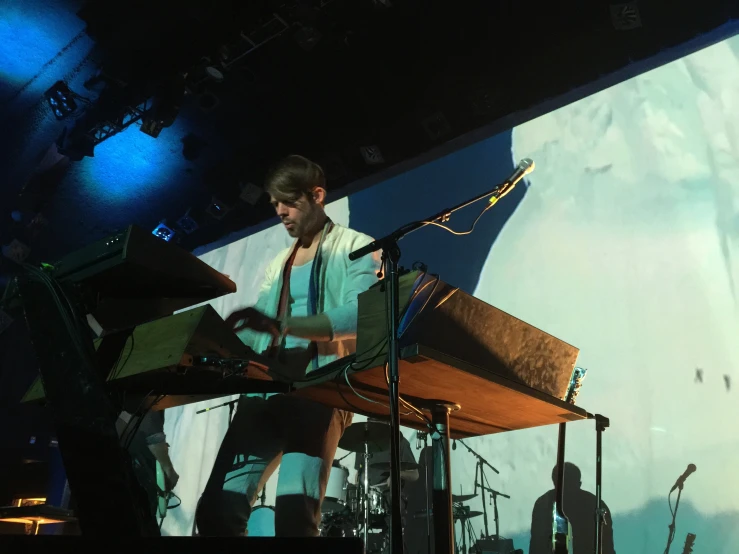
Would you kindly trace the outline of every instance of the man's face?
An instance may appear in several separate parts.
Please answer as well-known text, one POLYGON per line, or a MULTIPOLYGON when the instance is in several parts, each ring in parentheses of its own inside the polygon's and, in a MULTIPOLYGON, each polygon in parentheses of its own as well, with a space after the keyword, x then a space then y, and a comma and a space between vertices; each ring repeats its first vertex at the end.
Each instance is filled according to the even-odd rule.
POLYGON ((284 201, 278 200, 271 196, 270 201, 290 236, 295 238, 303 236, 307 232, 313 231, 320 216, 323 212, 321 205, 304 194, 295 201, 284 201))

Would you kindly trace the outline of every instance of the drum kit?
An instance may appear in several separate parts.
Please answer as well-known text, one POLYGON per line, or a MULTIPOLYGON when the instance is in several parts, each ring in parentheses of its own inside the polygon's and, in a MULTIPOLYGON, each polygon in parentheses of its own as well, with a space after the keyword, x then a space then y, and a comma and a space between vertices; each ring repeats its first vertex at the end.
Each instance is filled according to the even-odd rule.
MULTIPOLYGON (((331 469, 322 509, 321 537, 352 537, 361 536, 365 543, 365 552, 380 554, 390 551, 390 493, 386 484, 370 484, 369 471, 389 475, 389 462, 370 463, 370 459, 373 455, 390 451, 389 426, 383 423, 369 421, 354 424, 347 428, 340 442, 339 447, 360 456, 362 470, 356 484, 350 482, 348 469, 335 460, 331 469)), ((418 465, 411 462, 403 462, 401 470, 408 471, 418 469, 418 465)))

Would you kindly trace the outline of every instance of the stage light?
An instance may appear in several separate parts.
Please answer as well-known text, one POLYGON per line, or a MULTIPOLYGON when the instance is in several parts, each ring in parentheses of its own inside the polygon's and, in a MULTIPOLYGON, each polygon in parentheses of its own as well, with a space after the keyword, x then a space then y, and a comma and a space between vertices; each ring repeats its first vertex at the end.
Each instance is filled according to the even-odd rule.
POLYGON ((197 223, 190 214, 189 208, 188 210, 177 222, 178 227, 186 234, 190 234, 198 229, 199 225, 197 223))
POLYGON ((198 106, 203 112, 208 113, 217 107, 219 103, 219 98, 214 94, 207 90, 198 96, 198 106))
POLYGON ((379 165, 385 162, 384 158, 378 146, 376 145, 369 146, 360 146, 360 152, 366 164, 371 165, 379 165))
POLYGON ((156 120, 152 118, 145 118, 141 125, 140 130, 146 134, 154 138, 157 138, 161 132, 164 126, 162 121, 156 120))
POLYGON ((72 161, 80 161, 85 157, 94 157, 95 139, 89 135, 76 130, 73 130, 68 137, 64 133, 57 143, 59 154, 66 156, 72 161))
POLYGON ((13 239, 9 244, 2 247, 2 254, 9 259, 19 264, 23 263, 31 252, 31 248, 16 239, 13 239))
POLYGON ((167 226, 164 222, 160 222, 157 226, 152 232, 152 234, 161 239, 167 242, 171 241, 175 234, 175 231, 167 226))
POLYGON ((218 220, 222 220, 230 209, 226 204, 220 201, 216 197, 212 197, 211 203, 206 210, 206 213, 218 220))
POLYGON ((241 200, 253 206, 255 206, 264 194, 264 190, 250 182, 245 185, 240 184, 241 190, 240 196, 239 196, 241 200))
POLYGON ((74 99, 74 95, 64 81, 59 81, 46 91, 44 95, 55 116, 59 120, 64 119, 73 113, 77 109, 77 105, 74 99))
POLYGON ((295 34, 293 38, 304 51, 311 51, 322 37, 322 34, 315 28, 308 26, 302 26, 295 34))
POLYGON ((161 84, 154 97, 152 103, 152 107, 145 112, 140 130, 146 134, 155 138, 159 136, 163 128, 171 126, 179 113, 184 97, 186 88, 184 75, 178 75, 161 84))

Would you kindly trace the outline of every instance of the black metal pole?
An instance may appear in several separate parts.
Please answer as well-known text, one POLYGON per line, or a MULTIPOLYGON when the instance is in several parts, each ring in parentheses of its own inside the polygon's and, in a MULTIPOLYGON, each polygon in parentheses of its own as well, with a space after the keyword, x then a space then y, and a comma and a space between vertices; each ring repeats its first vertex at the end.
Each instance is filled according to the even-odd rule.
POLYGON ((494 508, 494 514, 495 532, 494 539, 498 542, 499 536, 499 516, 497 502, 497 493, 492 493, 493 504, 494 508))
POLYGON ((426 511, 427 535, 427 554, 432 554, 431 531, 431 515, 432 511, 431 504, 431 496, 430 491, 432 488, 432 472, 431 470, 433 466, 430 463, 431 453, 431 449, 427 448, 427 438, 424 438, 424 445, 425 467, 425 475, 426 511))
POLYGON ((452 506, 450 457, 451 453, 449 434, 449 414, 452 409, 459 409, 458 405, 440 402, 432 408, 432 423, 434 427, 432 438, 434 459, 433 496, 433 511, 435 554, 452 554, 454 550, 454 526, 452 506))
POLYGON ((489 527, 487 509, 487 505, 485 496, 486 490, 484 474, 484 467, 481 459, 478 455, 478 462, 480 470, 481 493, 481 497, 483 510, 484 523, 485 537, 486 539, 490 537, 489 532, 489 527))
POLYGON ((396 243, 389 243, 384 251, 387 267, 387 278, 386 292, 389 305, 388 369, 389 381, 391 464, 391 554, 403 554, 402 518, 401 505, 400 456, 399 385, 399 342, 398 331, 399 265, 400 251, 396 243))
POLYGON ((605 520, 605 510, 602 505, 602 433, 609 425, 609 420, 600 414, 595 414, 596 428, 596 500, 595 523, 596 524, 594 537, 595 537, 594 554, 602 554, 602 543, 603 527, 605 520))

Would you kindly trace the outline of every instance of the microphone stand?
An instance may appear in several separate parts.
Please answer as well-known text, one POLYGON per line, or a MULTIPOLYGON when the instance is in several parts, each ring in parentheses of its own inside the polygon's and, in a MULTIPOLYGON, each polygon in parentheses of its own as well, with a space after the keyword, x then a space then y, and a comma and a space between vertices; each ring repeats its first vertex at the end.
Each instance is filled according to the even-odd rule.
MULTIPOLYGON (((488 191, 453 207, 446 209, 427 219, 413 222, 402 226, 388 235, 352 252, 348 256, 352 261, 379 250, 383 251, 382 258, 385 265, 386 299, 389 304, 389 320, 387 358, 389 383, 390 431, 391 453, 391 494, 392 502, 391 535, 391 554, 403 554, 401 502, 400 493, 400 460, 399 441, 400 431, 399 408, 399 340, 398 332, 399 320, 399 262, 401 254, 398 242, 409 233, 436 222, 446 223, 454 212, 484 199, 489 199, 490 203, 485 209, 491 208, 500 198, 506 195, 526 173, 516 171, 515 177, 507 180, 488 191)), ((448 549, 447 554, 451 553, 453 544, 452 537, 442 536, 436 538, 435 544, 438 554, 448 549)), ((440 483, 440 489, 446 491, 448 497, 448 507, 439 508, 448 513, 451 520, 451 483, 440 483)), ((444 466, 442 480, 448 480, 450 474, 448 456, 444 456, 444 466)), ((448 525, 453 531, 453 521, 448 525)), ((450 431, 445 428, 445 435, 450 431)))
POLYGON ((609 419, 599 414, 595 414, 596 430, 596 498, 594 554, 602 554, 603 550, 602 538, 606 512, 602 505, 602 434, 610 424, 609 419))
POLYGON ((683 484, 679 484, 677 497, 675 507, 672 513, 672 519, 670 524, 668 527, 668 537, 666 546, 664 554, 669 554, 670 549, 675 535, 676 519, 676 515, 678 510, 682 489, 683 491, 683 484))
POLYGON ((509 495, 504 494, 489 487, 483 487, 483 491, 486 490, 491 494, 492 502, 493 500, 494 512, 495 534, 493 538, 496 542, 496 545, 500 537, 499 532, 499 518, 497 502, 497 497, 500 496, 505 498, 510 499, 509 495))
MULTIPOLYGON (((487 504, 485 500, 485 492, 488 491, 494 493, 493 498, 495 502, 495 495, 501 494, 485 486, 487 480, 484 473, 484 464, 491 468, 497 475, 500 472, 479 454, 460 439, 456 441, 463 445, 467 450, 471 454, 477 459, 476 465, 475 494, 477 493, 478 487, 477 476, 479 470, 480 480, 480 488, 482 492, 481 498, 482 502, 484 522, 485 538, 490 538, 489 531, 487 509, 487 504)), ((496 501, 494 510, 496 529, 496 539, 498 535, 498 524, 497 503, 496 501)))

